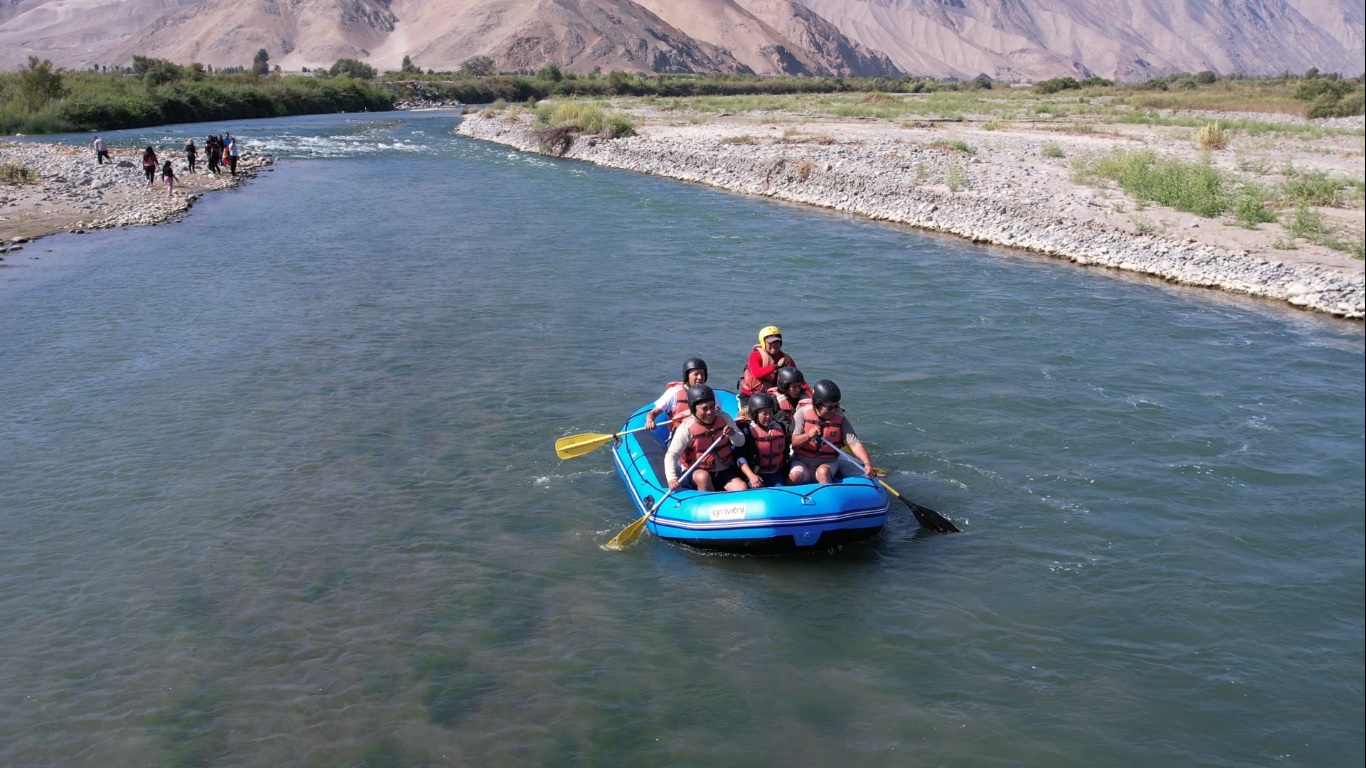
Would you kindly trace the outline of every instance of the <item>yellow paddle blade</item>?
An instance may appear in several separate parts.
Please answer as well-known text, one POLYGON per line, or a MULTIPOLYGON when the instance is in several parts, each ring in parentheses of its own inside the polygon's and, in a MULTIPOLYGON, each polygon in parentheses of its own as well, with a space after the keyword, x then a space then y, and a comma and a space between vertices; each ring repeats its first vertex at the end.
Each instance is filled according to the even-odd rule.
POLYGON ((621 551, 633 544, 640 536, 650 515, 646 514, 629 525, 608 542, 600 547, 608 551, 621 551))
POLYGON ((590 452, 611 440, 615 436, 611 434, 598 434, 588 433, 561 438, 556 441, 555 448, 560 459, 567 459, 577 457, 590 452))

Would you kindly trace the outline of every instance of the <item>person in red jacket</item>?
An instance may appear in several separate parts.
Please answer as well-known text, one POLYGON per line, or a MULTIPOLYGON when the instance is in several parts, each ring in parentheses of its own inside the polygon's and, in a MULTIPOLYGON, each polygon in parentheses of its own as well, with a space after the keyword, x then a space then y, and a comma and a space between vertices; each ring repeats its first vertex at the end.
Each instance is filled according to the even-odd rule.
POLYGON ((758 334, 759 343, 754 346, 738 384, 742 396, 746 397, 759 392, 765 392, 777 385, 776 372, 782 367, 796 367, 795 361, 782 350, 782 331, 776 326, 765 326, 758 334))

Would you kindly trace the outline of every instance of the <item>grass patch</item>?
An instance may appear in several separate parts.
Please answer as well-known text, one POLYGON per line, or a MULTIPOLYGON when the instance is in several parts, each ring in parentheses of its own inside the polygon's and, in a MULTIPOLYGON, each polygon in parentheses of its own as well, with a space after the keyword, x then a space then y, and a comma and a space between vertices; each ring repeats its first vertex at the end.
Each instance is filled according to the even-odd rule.
POLYGON ((1358 259, 1364 258, 1363 240, 1361 234, 1351 235, 1330 225, 1323 214, 1312 210, 1308 206, 1298 205, 1284 224, 1288 233, 1294 237, 1335 250, 1351 254, 1358 259))
POLYGON ((1173 159, 1161 159, 1149 150, 1117 150, 1089 164, 1082 162, 1074 165, 1075 177, 1082 183, 1094 183, 1100 178, 1116 182, 1125 192, 1138 199, 1153 202, 1208 218, 1218 217, 1232 206, 1233 199, 1227 182, 1206 158, 1194 163, 1173 159))
POLYGON ((1045 157, 1054 158, 1063 158, 1065 154, 1061 146, 1056 142, 1049 141, 1043 144, 1040 150, 1040 154, 1045 157))
POLYGON ((1343 193, 1344 188, 1350 188, 1351 180, 1335 178, 1321 171, 1303 171, 1288 167, 1285 173, 1286 178, 1282 186, 1286 200, 1292 205, 1338 207, 1345 207, 1346 199, 1343 193))
POLYGON ((938 140, 930 144, 931 147, 961 153, 967 155, 975 155, 977 152, 976 148, 962 140, 938 140))
POLYGON ((537 102, 534 112, 537 123, 547 127, 537 131, 536 135, 544 152, 548 146, 562 156, 574 139, 572 135, 578 133, 591 134, 606 138, 618 138, 636 134, 634 123, 626 115, 618 113, 606 113, 598 105, 588 102, 587 101, 537 102))
POLYGON ((15 186, 31 183, 36 180, 36 174, 29 168, 7 163, 0 163, 0 183, 15 186))
POLYGON ((948 163, 946 171, 946 184, 951 191, 956 193, 966 187, 968 182, 967 170, 958 161, 954 160, 948 163))
POLYGON ((1199 147, 1206 150, 1221 150, 1227 147, 1231 139, 1230 132, 1220 126, 1220 122, 1216 121, 1206 124, 1199 129, 1196 135, 1196 142, 1199 147))
POLYGON ((1262 223, 1271 223, 1277 221, 1278 217, 1270 207, 1273 201, 1271 195, 1267 193, 1265 189, 1256 184, 1248 184, 1243 187, 1235 198, 1232 209, 1235 220, 1241 225, 1249 228, 1253 228, 1262 223))
POLYGON ((718 141, 721 144, 746 145, 758 144, 757 138, 747 134, 741 135, 724 137, 718 141))

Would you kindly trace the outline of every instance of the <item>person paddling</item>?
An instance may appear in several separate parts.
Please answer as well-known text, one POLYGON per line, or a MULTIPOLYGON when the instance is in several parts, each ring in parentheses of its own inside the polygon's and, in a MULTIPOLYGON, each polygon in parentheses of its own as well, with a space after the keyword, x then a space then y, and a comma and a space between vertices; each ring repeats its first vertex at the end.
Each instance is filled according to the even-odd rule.
POLYGON ((665 475, 670 489, 675 489, 686 483, 700 491, 710 492, 716 490, 736 491, 745 489, 748 484, 734 464, 735 449, 744 445, 745 438, 730 415, 719 408, 713 390, 704 383, 688 387, 687 400, 691 416, 683 421, 674 432, 664 458, 665 475), (690 478, 679 478, 679 467, 694 467, 690 478), (702 458, 706 452, 721 437, 728 437, 710 454, 702 458))
POLYGON ((747 397, 758 392, 764 392, 777 385, 776 372, 783 367, 796 367, 795 361, 782 350, 782 331, 776 326, 767 326, 759 331, 758 338, 759 343, 754 346, 738 384, 742 396, 747 397))
POLYGON ((844 414, 840 404, 841 391, 833 381, 822 379, 814 384, 811 402, 798 408, 795 412, 792 435, 793 463, 790 478, 794 484, 813 483, 832 483, 840 472, 838 451, 823 441, 828 441, 836 447, 847 443, 848 450, 862 463, 865 477, 875 477, 875 471, 869 454, 854 432, 853 425, 844 414))
POLYGON ((660 414, 667 414, 675 423, 688 415, 689 411, 686 390, 689 386, 707 383, 708 371, 706 362, 699 357, 686 359, 683 365, 683 381, 668 382, 665 392, 655 401, 654 405, 647 414, 645 426, 650 429, 655 429, 656 419, 660 414))

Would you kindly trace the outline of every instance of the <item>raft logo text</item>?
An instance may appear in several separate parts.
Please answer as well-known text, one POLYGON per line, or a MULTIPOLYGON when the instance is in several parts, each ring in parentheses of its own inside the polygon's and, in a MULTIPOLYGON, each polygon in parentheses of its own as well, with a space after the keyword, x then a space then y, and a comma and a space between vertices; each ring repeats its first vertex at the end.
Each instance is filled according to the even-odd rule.
POLYGON ((712 506, 709 511, 710 519, 714 521, 721 520, 737 520, 745 518, 746 504, 737 504, 728 506, 712 506))

